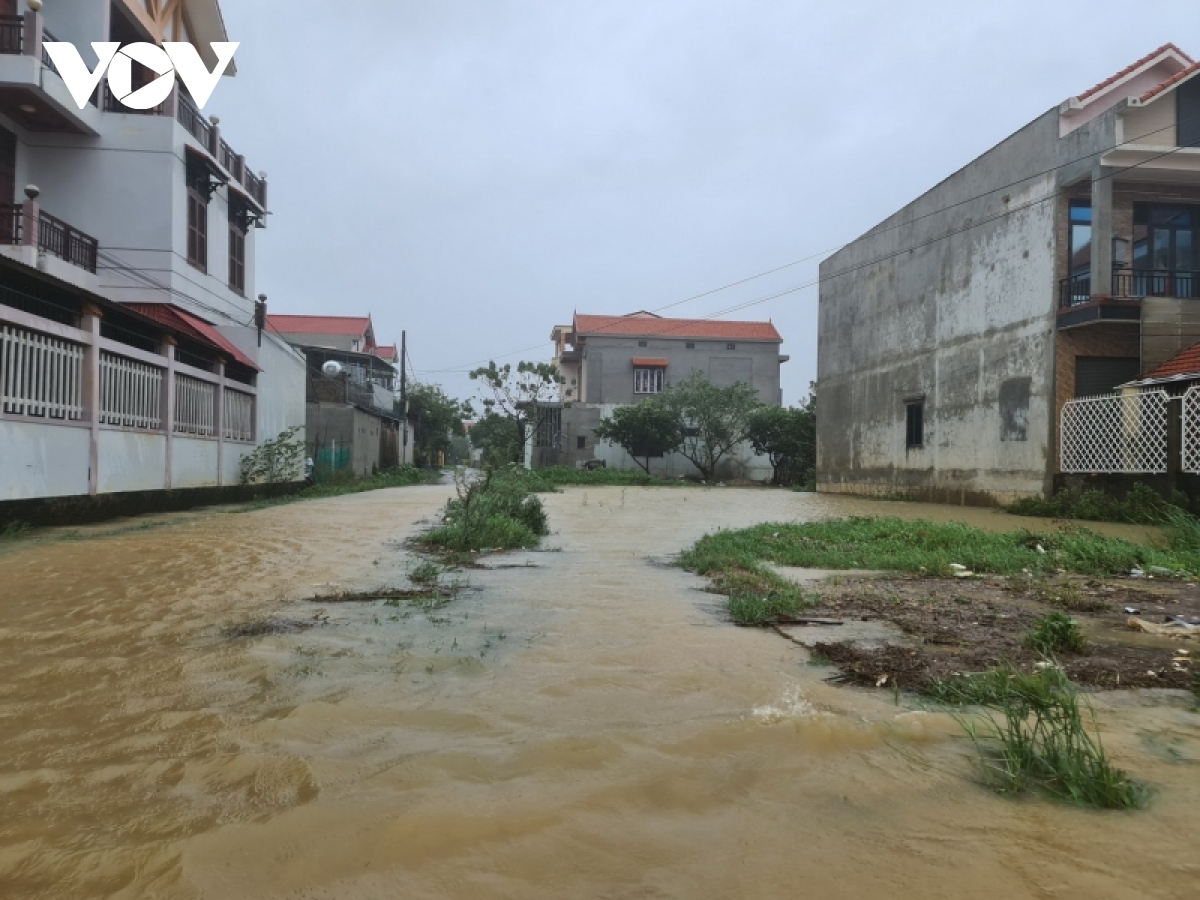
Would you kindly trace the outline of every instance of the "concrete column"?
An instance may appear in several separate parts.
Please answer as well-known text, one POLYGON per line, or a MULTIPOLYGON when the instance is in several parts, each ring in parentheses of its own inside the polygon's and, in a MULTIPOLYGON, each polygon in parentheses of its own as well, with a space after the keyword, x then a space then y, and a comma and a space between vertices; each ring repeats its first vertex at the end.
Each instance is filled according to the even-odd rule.
POLYGON ((39 248, 40 228, 40 206, 36 199, 27 199, 22 203, 21 222, 21 245, 39 248))
POLYGON ((176 351, 176 339, 172 336, 164 337, 163 348, 166 359, 166 367, 163 373, 160 407, 162 414, 162 423, 165 439, 165 461, 164 488, 169 489, 173 487, 173 457, 175 405, 176 351))
POLYGON ((1112 240, 1114 232, 1113 207, 1113 180, 1110 169, 1098 165, 1093 171, 1091 194, 1092 227, 1091 232, 1091 295, 1093 299, 1111 298, 1113 269, 1112 240))
POLYGON ((100 396, 100 330, 102 311, 91 304, 84 306, 80 328, 90 337, 84 352, 82 395, 84 420, 89 423, 89 471, 88 476, 89 494, 94 495, 98 493, 99 475, 99 431, 101 407, 100 396))
POLYGON ((42 57, 43 19, 39 11, 27 10, 24 15, 23 51, 25 55, 33 57, 41 61, 42 57))
POLYGON ((223 486, 224 428, 224 396, 226 380, 225 375, 225 359, 218 359, 215 370, 218 378, 215 394, 215 423, 217 443, 217 486, 223 486))

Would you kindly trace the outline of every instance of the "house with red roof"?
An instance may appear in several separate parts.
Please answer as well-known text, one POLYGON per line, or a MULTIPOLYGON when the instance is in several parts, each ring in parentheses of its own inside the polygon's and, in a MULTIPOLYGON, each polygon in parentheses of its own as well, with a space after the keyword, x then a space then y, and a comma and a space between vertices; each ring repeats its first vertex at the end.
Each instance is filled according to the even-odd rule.
POLYGON ((1164 433, 1157 420, 1118 410, 1140 403, 1159 417, 1161 404, 1151 396, 1130 399, 1127 384, 1158 369, 1200 340, 1200 64, 1174 44, 1166 44, 1048 110, 821 263, 818 353, 818 491, 901 494, 933 500, 987 505, 1049 492, 1068 475, 1093 469, 1136 476, 1163 474, 1178 461, 1164 450, 1141 453, 1145 435, 1164 433), (1093 403, 1121 388, 1124 399, 1093 403))
MULTIPOLYGON (((554 360, 565 380, 561 399, 568 404, 552 422, 544 424, 535 438, 535 452, 540 448, 547 464, 579 465, 596 459, 614 467, 637 468, 622 450, 595 439, 592 430, 613 407, 632 404, 657 395, 673 383, 699 370, 720 387, 740 382, 754 387, 763 403, 781 406, 780 367, 789 358, 779 352, 783 339, 771 321, 741 321, 663 317, 645 310, 622 315, 575 313, 571 324, 555 326, 550 336, 556 347, 554 360)), ((728 477, 770 477, 770 465, 745 448, 730 463, 728 477)), ((686 474, 694 468, 681 457, 658 460, 656 472, 667 475, 686 474)))

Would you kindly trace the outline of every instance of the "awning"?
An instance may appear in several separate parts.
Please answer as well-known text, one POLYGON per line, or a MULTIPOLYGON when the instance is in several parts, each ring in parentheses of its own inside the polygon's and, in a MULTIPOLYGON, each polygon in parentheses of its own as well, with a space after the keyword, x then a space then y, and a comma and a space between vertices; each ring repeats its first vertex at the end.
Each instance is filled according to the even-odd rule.
POLYGON ((632 365, 636 367, 649 368, 655 367, 662 368, 668 367, 668 360, 665 358, 635 357, 632 360, 632 365))
POLYGON ((209 323, 171 304, 151 303, 123 303, 122 306, 161 323, 205 344, 215 347, 231 359, 256 371, 262 371, 257 364, 209 323))

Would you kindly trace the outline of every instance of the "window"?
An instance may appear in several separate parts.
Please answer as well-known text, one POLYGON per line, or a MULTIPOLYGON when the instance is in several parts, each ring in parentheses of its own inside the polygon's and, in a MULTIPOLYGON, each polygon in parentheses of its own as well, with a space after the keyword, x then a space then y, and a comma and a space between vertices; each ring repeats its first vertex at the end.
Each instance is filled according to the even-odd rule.
POLYGON ((577 448, 581 450, 586 449, 586 437, 581 435, 582 436, 577 436, 577 440, 576 444, 577 448))
POLYGON ((638 342, 638 346, 643 348, 648 346, 648 342, 645 340, 639 340, 638 342))
POLYGON ((1075 398, 1102 395, 1112 392, 1120 385, 1137 378, 1140 372, 1140 359, 1136 357, 1127 358, 1113 357, 1092 357, 1078 356, 1075 361, 1075 398))
POLYGON ((241 295, 245 294, 245 247, 246 239, 245 218, 239 205, 233 201, 231 196, 229 211, 229 273, 228 284, 232 290, 241 295))
POLYGON ((662 392, 664 380, 664 368, 634 368, 634 394, 652 394, 662 392))
POLYGON ((1092 212, 1090 200, 1071 200, 1070 205, 1070 249, 1069 270, 1070 276, 1085 275, 1090 272, 1090 255, 1092 212))
POLYGON ((207 246, 208 200, 207 190, 191 182, 188 187, 187 198, 188 237, 187 252, 187 259, 189 263, 203 271, 207 271, 207 246))
POLYGON ((686 342, 685 346, 687 350, 688 349, 695 349, 695 342, 686 342))
POLYGON ((924 400, 906 401, 906 449, 923 447, 923 414, 924 400))
POLYGON ((1177 144, 1181 147, 1200 147, 1200 80, 1193 78, 1179 85, 1175 92, 1177 105, 1176 115, 1177 129, 1177 144))
POLYGON ((732 350, 736 349, 736 344, 734 343, 727 343, 726 345, 726 349, 728 350, 732 350))

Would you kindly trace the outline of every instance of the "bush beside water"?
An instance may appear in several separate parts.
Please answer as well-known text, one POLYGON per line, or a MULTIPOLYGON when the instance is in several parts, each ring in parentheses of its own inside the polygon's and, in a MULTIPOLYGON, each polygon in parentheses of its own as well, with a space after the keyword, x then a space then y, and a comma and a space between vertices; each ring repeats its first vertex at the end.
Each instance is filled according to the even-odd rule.
POLYGON ((426 545, 455 552, 477 552, 483 550, 531 548, 536 547, 541 537, 549 533, 548 519, 540 499, 533 495, 529 474, 515 465, 488 472, 473 479, 463 472, 456 474, 457 496, 447 502, 442 524, 423 535, 419 540, 426 545))

